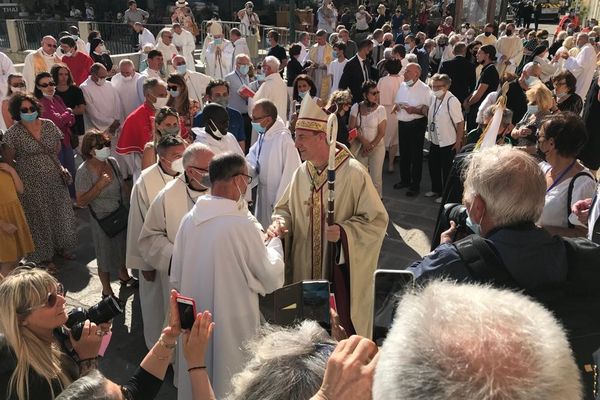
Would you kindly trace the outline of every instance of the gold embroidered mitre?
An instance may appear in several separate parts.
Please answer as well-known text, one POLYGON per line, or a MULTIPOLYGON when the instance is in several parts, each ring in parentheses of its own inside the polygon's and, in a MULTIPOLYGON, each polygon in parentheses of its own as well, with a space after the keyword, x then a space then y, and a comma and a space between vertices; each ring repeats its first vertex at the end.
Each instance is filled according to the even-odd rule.
POLYGON ((221 24, 217 21, 212 21, 210 28, 210 34, 214 37, 223 35, 223 29, 221 24))
POLYGON ((296 125, 296 129, 302 129, 317 132, 327 132, 327 127, 328 113, 321 108, 307 93, 302 101, 296 125))

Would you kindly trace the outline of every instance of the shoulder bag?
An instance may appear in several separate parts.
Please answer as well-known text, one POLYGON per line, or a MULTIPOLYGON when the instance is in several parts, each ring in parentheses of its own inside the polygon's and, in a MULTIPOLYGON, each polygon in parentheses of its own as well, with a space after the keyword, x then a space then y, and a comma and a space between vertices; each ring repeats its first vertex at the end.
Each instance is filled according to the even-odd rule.
MULTIPOLYGON (((120 187, 119 193, 120 193, 119 205, 117 209, 104 218, 98 218, 91 205, 91 204, 88 205, 91 215, 98 223, 100 227, 109 238, 115 237, 118 234, 127 228, 129 212, 129 210, 127 206, 123 204, 122 188, 120 187)), ((120 180, 120 176, 117 172, 111 160, 108 161, 115 175, 115 178, 120 180)))

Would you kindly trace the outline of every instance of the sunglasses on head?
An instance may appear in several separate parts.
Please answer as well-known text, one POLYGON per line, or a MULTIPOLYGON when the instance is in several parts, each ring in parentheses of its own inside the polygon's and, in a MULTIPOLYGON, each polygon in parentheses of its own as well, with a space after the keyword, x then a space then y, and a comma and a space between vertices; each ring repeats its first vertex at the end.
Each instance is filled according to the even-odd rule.
POLYGON ((110 147, 111 145, 111 141, 104 141, 106 142, 96 144, 94 147, 96 150, 100 150, 106 147, 110 147))
POLYGON ((37 111, 37 108, 34 106, 30 106, 32 107, 24 107, 20 109, 20 112, 23 113, 32 113, 37 111))
POLYGON ((65 290, 64 292, 64 287, 61 283, 57 283, 55 292, 50 292, 47 294, 47 298, 45 302, 43 304, 29 308, 27 311, 32 311, 43 307, 52 308, 55 306, 58 299, 58 296, 64 296, 65 290))
POLYGON ((38 86, 42 88, 46 88, 50 86, 53 87, 55 86, 55 82, 51 82, 53 81, 46 83, 42 84, 38 84, 38 86))

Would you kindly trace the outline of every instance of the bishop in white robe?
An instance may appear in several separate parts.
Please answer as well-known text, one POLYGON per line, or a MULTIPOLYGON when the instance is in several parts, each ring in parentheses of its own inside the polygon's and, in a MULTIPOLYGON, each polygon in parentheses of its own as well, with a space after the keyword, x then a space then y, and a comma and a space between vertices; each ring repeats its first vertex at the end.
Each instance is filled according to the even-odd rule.
POLYGON ((264 100, 254 105, 253 115, 267 116, 259 123, 266 124, 264 133, 259 134, 258 140, 252 145, 246 158, 250 168, 250 174, 253 178, 253 183, 257 188, 255 215, 265 230, 270 225, 275 204, 280 199, 291 180, 294 173, 301 163, 299 156, 290 132, 283 121, 277 117, 277 110, 271 101, 264 100), (274 112, 274 116, 267 115, 274 112))
POLYGON ((179 54, 185 58, 186 64, 187 69, 191 71, 195 71, 195 62, 194 58, 193 53, 195 49, 195 39, 192 33, 182 28, 180 24, 176 23, 173 26, 173 43, 176 47, 179 54))
MULTIPOLYGON (((275 238, 265 245, 264 238, 244 204, 237 196, 238 189, 243 193, 247 188, 247 169, 242 156, 229 154, 215 157, 211 166, 219 159, 236 159, 236 165, 244 165, 239 174, 212 184, 212 195, 201 196, 194 207, 183 219, 175 240, 170 281, 183 296, 192 297, 196 303, 197 311, 210 310, 219 332, 209 343, 205 358, 208 373, 217 398, 224 398, 231 388, 231 377, 242 370, 248 356, 243 349, 243 344, 257 334, 260 324, 259 297, 280 288, 284 280, 283 248, 279 239, 275 238)), ((189 375, 181 372, 178 377, 178 399, 188 399, 192 398, 189 375)), ((178 346, 179 371, 186 371, 188 367, 182 353, 182 347, 178 346)))
POLYGON ((595 73, 597 64, 597 59, 596 52, 590 43, 587 34, 578 34, 577 44, 581 48, 576 57, 570 57, 566 58, 564 66, 566 70, 570 71, 574 75, 577 80, 576 85, 576 93, 585 101, 589 89, 595 73))
POLYGON ((233 70, 233 57, 234 49, 232 43, 228 40, 224 38, 221 24, 215 21, 211 24, 210 31, 212 39, 206 47, 205 54, 205 68, 206 74, 210 76, 214 79, 225 79, 223 78, 233 70))
MULTIPOLYGON (((175 178, 176 173, 165 166, 160 162, 142 171, 140 176, 132 188, 127 233, 126 266, 131 269, 136 269, 142 272, 139 282, 140 303, 144 328, 144 336, 146 344, 149 349, 155 344, 159 337, 163 327, 164 319, 164 313, 157 313, 157 310, 163 310, 165 284, 167 280, 159 280, 158 274, 152 266, 145 262, 138 245, 140 235, 149 207, 157 195, 169 182, 175 178)), ((183 143, 180 149, 173 149, 183 153, 183 143)))
MULTIPOLYGON (((523 44, 521 39, 514 31, 515 29, 513 25, 511 31, 513 32, 510 36, 506 35, 500 37, 496 43, 497 57, 497 62, 496 66, 501 77, 506 72, 514 73, 521 62, 523 55, 523 44)), ((509 24, 507 27, 507 31, 509 30, 509 26, 513 24, 509 24)))

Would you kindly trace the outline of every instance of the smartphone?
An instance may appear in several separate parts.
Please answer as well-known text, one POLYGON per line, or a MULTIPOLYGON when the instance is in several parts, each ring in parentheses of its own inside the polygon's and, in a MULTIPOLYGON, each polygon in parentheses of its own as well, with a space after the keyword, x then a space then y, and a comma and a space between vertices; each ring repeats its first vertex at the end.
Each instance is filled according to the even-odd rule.
POLYGON ((194 323, 196 315, 195 299, 179 295, 176 299, 180 321, 181 328, 187 330, 191 329, 194 323))
POLYGON ((399 270, 382 270, 374 271, 374 301, 373 324, 373 341, 379 346, 381 346, 390 328, 391 328, 398 303, 404 292, 408 289, 414 287, 414 276, 411 271, 399 270))
POLYGON ((298 114, 300 110, 301 106, 301 103, 297 102, 295 105, 295 113, 298 114))
POLYGON ((328 281, 318 280, 320 281, 307 281, 303 282, 303 318, 317 321, 325 330, 330 330, 330 285, 328 281))

